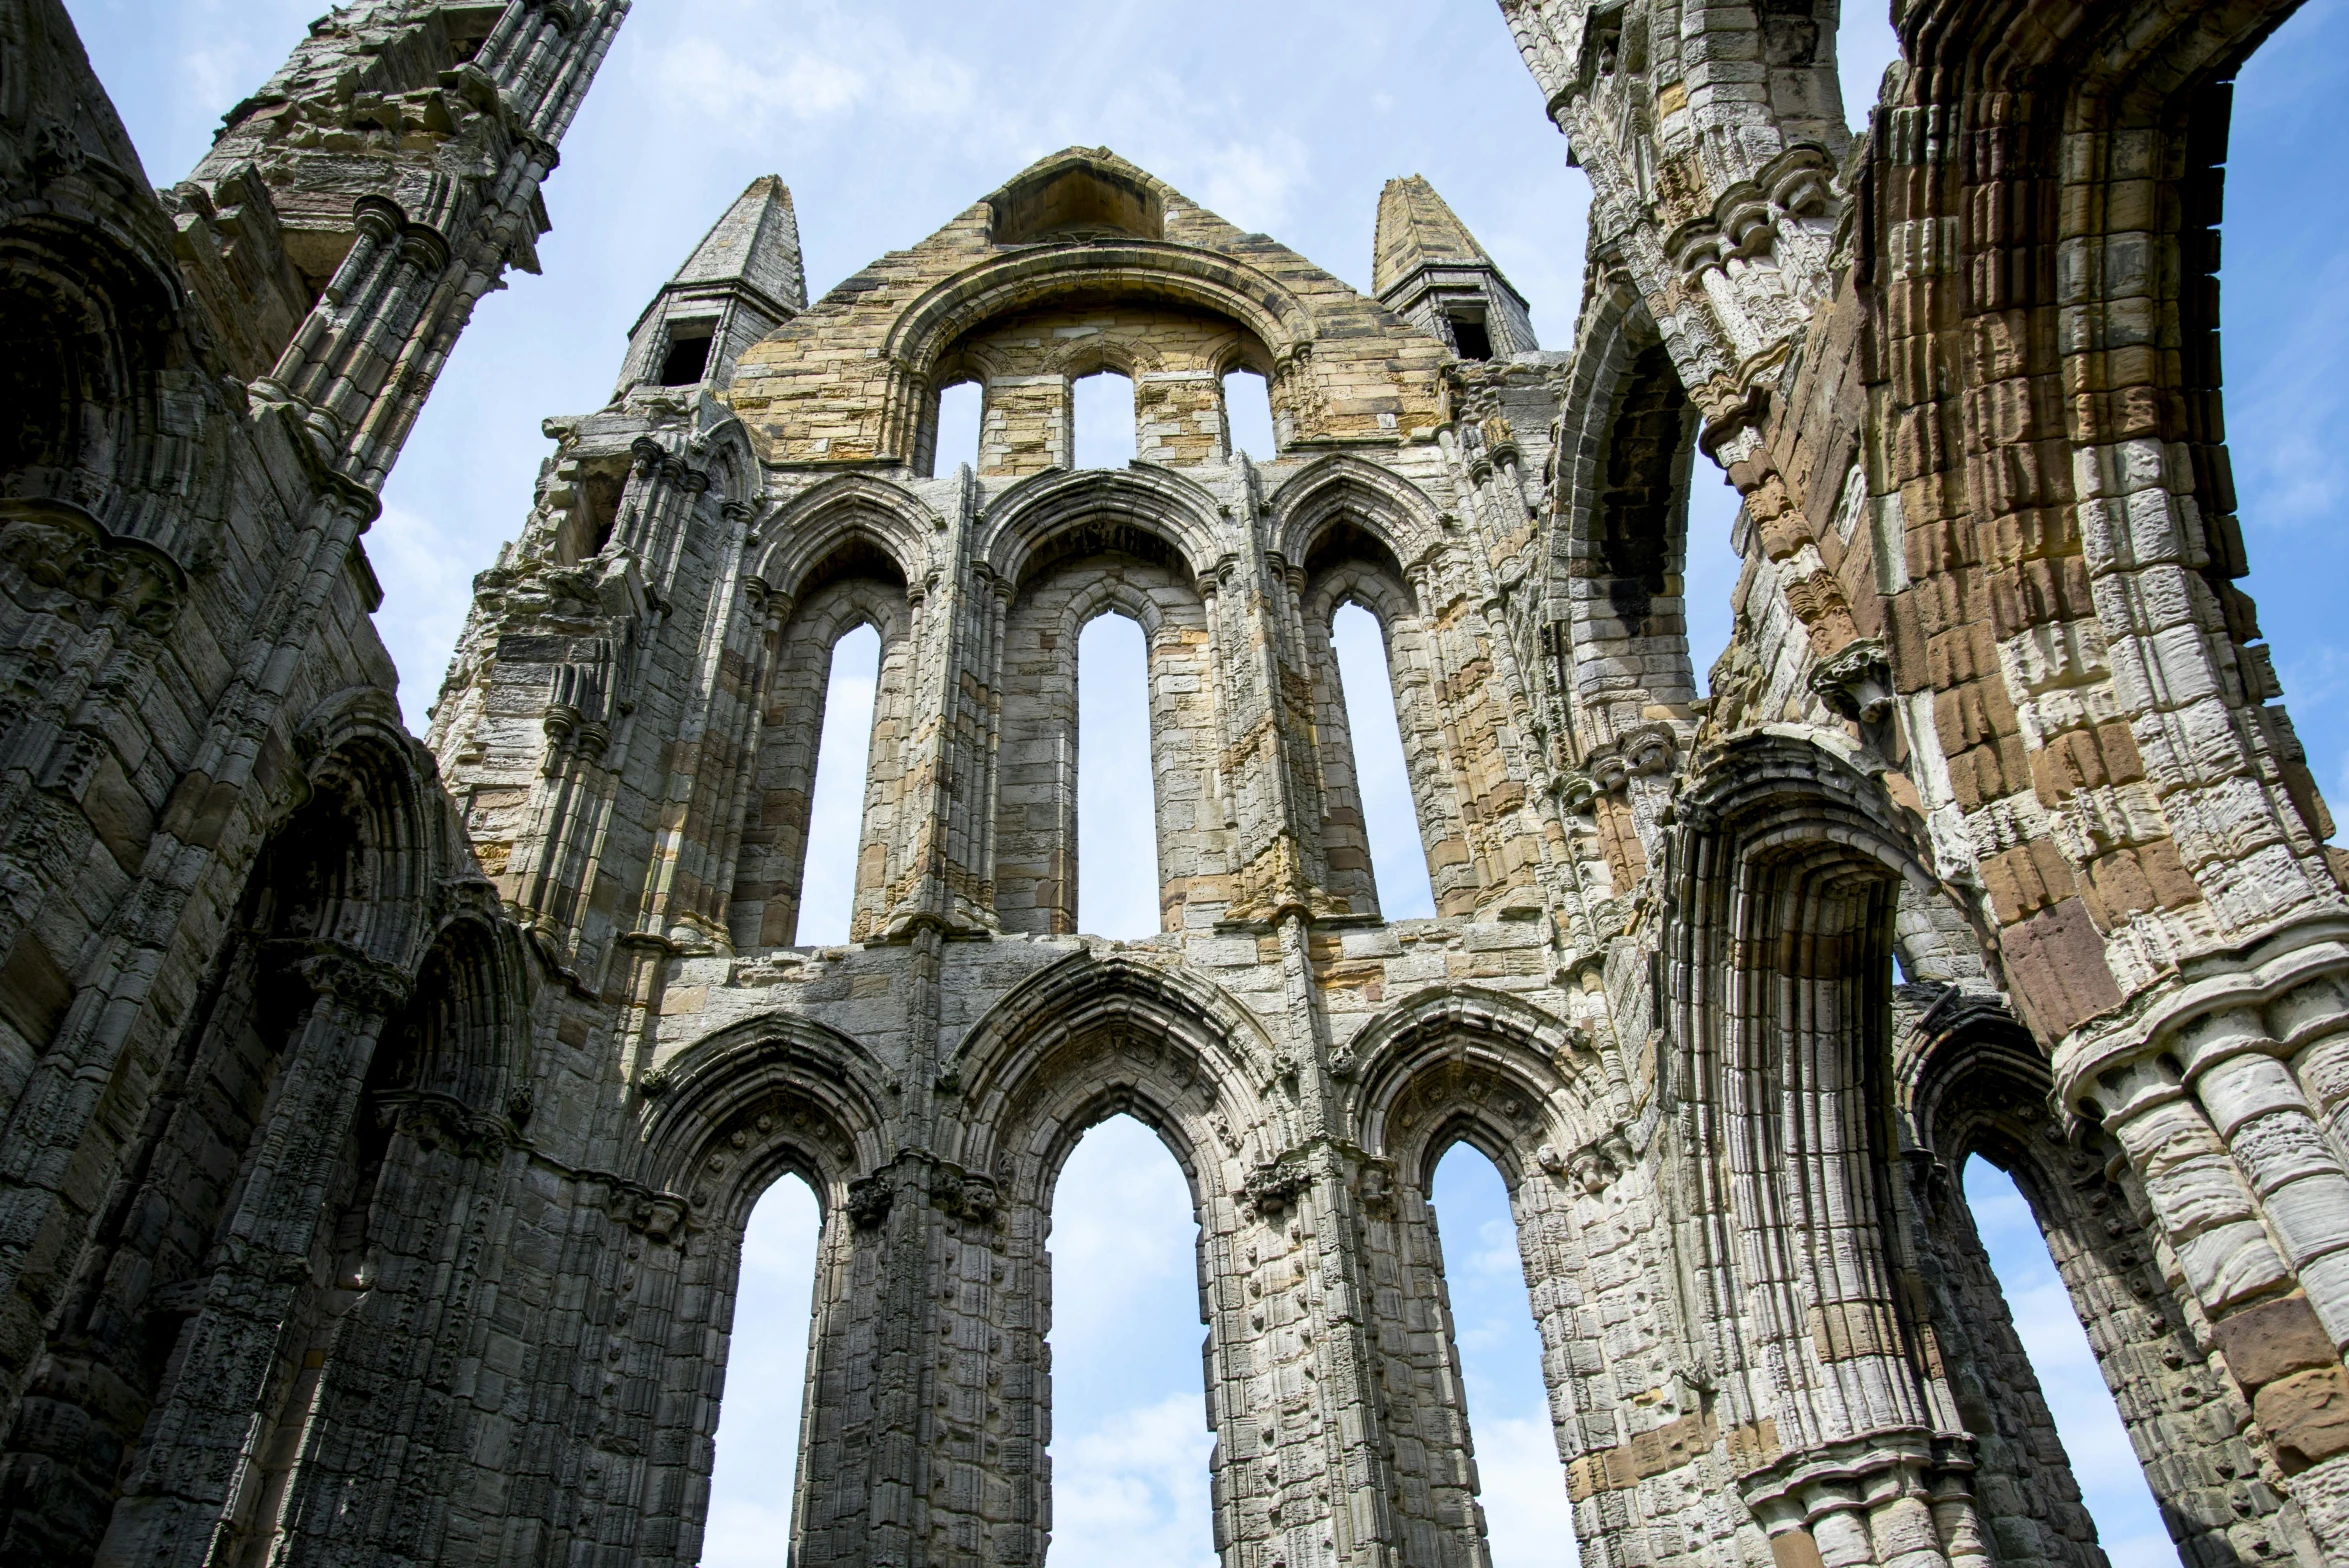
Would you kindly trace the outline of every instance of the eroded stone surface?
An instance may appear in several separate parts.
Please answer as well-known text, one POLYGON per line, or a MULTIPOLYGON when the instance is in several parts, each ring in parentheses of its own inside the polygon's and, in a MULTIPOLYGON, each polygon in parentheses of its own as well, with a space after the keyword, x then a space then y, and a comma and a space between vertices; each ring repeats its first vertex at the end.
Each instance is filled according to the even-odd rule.
POLYGON ((2102 1554, 1957 1184, 1974 1153, 2008 1168, 2030 1200, 2189 1564, 2349 1561, 2349 946, 2329 831, 2251 616, 2219 422, 2212 301, 2226 73, 2289 6, 1909 8, 1935 69, 1889 73, 1867 137, 1846 134, 1823 7, 1503 0, 1504 14, 1594 190, 1591 280, 1570 349, 1543 352, 1509 282, 1425 180, 1397 179, 1378 204, 1373 299, 1100 148, 1060 152, 811 304, 783 181, 755 181, 639 318, 607 407, 560 419, 523 529, 486 574, 423 743, 400 731, 359 531, 470 306, 542 231, 537 189, 626 4, 369 0, 324 19, 186 183, 151 193, 56 0, 0 0, 0 270, 15 424, 0 433, 0 1397, 0 1561, 686 1563, 698 1555, 742 1223, 779 1173, 805 1176, 824 1205, 793 1559, 863 1567, 1042 1562, 1049 1537, 1048 1196, 1081 1132, 1130 1111, 1176 1151, 1198 1202, 1217 1547, 1230 1568, 1483 1564, 1483 1524, 1427 1182, 1446 1147, 1472 1141, 1506 1176, 1585 1564, 2098 1565, 2102 1554), (1077 634, 1108 611, 1144 628, 1152 737, 1159 935, 1121 944, 1076 932, 1077 634), (833 645, 870 623, 882 650, 848 946, 796 944, 816 744, 833 645), (1328 631, 1345 603, 1379 618, 1437 915, 1386 920, 1369 858, 1346 709, 1328 631), (1687 486, 1709 456, 1742 491, 1735 638, 1703 689, 1688 664, 1682 582, 1687 486), (1105 369, 1136 384, 1137 463, 1072 471, 1071 383, 1105 369), (1233 453, 1222 389, 1236 369, 1268 378, 1279 451, 1233 453), (981 461, 936 473, 937 394, 981 384, 981 461))

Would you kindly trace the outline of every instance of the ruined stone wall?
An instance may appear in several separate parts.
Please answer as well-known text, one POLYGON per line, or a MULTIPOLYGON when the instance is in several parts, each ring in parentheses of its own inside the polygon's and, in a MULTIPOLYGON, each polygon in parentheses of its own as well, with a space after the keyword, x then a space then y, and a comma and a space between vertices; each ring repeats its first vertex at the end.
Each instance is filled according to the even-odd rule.
POLYGON ((359 531, 456 331, 504 266, 531 264, 540 182, 625 5, 374 1, 323 20, 187 183, 153 196, 53 0, 0 0, 0 281, 19 404, 55 413, 0 438, 0 1104, 0 1562, 690 1562, 698 1556, 743 1224, 779 1175, 807 1179, 824 1209, 791 1553, 805 1565, 1040 1564, 1051 1537, 1048 1214, 1066 1155, 1105 1116, 1133 1114, 1174 1151, 1197 1207, 1217 1548, 1230 1568, 1484 1564, 1484 1531, 1428 1185, 1446 1148, 1473 1143, 1508 1182, 1564 1481, 1586 1564, 1910 1568, 2102 1561, 1958 1185, 1975 1154, 2007 1166, 2032 1200, 2182 1550, 2198 1567, 2349 1555, 2349 1147, 2341 1142, 2340 889, 2245 601, 2218 424, 2209 261, 2225 78, 2283 9, 1913 6, 1867 137, 1844 132, 1826 6, 1505 0, 1503 11, 1594 189, 1591 283, 1569 352, 1543 352, 1508 281, 1424 180, 1393 184, 1377 210, 1375 300, 1099 148, 1060 152, 811 304, 784 185, 755 181, 639 319, 610 405, 562 418, 519 533, 486 574, 422 745, 399 731, 359 531), (1128 836, 1156 853, 1161 931, 1123 944, 1076 931, 1076 637, 1112 611, 1145 628, 1155 797, 1128 836), (883 645, 848 944, 798 942, 815 752, 834 647, 865 624, 883 645), (1368 853, 1347 710, 1393 700, 1437 913, 1388 920, 1368 853), (1742 490, 1735 640, 1699 696, 1683 607, 1687 487, 1709 459, 1742 490), (1073 470, 1072 383, 1104 369, 1135 380, 1137 462, 1073 470), (1379 618, 1394 691, 1341 691, 1329 628, 1347 603, 1379 618), (1221 385, 1235 368, 1268 376, 1278 451, 1232 453, 1221 385), (981 461, 937 471, 939 392, 980 383, 981 461))

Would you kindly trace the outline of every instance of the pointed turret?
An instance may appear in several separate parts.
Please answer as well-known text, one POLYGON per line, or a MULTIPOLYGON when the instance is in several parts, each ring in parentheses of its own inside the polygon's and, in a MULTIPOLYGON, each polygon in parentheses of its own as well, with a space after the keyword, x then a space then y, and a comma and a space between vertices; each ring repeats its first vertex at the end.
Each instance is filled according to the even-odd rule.
POLYGON ((634 327, 618 394, 643 385, 688 386, 723 383, 741 352, 805 309, 806 291, 795 213, 790 192, 777 175, 755 179, 650 304, 634 327))
POLYGON ((1380 197, 1375 245, 1373 291, 1382 304, 1470 359, 1504 358, 1538 349, 1526 305, 1460 219, 1423 176, 1388 181, 1380 197))

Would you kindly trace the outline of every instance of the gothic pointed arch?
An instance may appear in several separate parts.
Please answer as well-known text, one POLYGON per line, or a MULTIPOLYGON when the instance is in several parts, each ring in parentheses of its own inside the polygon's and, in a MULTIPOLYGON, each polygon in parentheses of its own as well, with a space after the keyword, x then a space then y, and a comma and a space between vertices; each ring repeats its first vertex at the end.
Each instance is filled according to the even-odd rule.
POLYGON ((1004 583, 1021 584, 1055 560, 1110 550, 1179 562, 1193 580, 1211 571, 1225 549, 1214 496, 1195 481, 1156 467, 1123 471, 1049 471, 1016 484, 994 500, 983 515, 972 549, 1004 583))
POLYGON ((1411 1166, 1413 1178, 1424 1187, 1436 1159, 1452 1142, 1467 1141, 1491 1158, 1512 1187, 1549 1167, 1562 1172, 1579 1158, 1598 1158, 1601 1144, 1616 1133, 1599 1049, 1589 1026, 1573 1024, 1528 1001, 1483 987, 1453 984, 1427 988, 1397 1000, 1340 1050, 1351 1085, 1348 1113, 1367 1152, 1411 1166))
POLYGON ((1436 507, 1421 489, 1385 468, 1344 452, 1319 456, 1282 481, 1265 503, 1273 518, 1277 552, 1287 563, 1309 570, 1334 530, 1353 529, 1374 538, 1401 570, 1416 569, 1441 547, 1442 525, 1436 507))
POLYGON ((888 561, 903 584, 924 583, 931 568, 929 539, 943 526, 932 509, 907 489, 884 478, 863 474, 829 476, 784 503, 762 520, 760 531, 767 540, 751 572, 773 593, 795 597, 803 593, 809 576, 845 549, 868 549, 888 561))
MULTIPOLYGON (((1269 1112, 1260 1103, 1259 1086, 1278 1072, 1277 1052, 1262 1027, 1240 1003, 1198 976, 1124 957, 1080 951, 1054 963, 1003 996, 971 1029, 941 1068, 940 1080, 959 1101, 951 1147, 965 1164, 983 1168, 1001 1151, 1013 1125, 1031 1118, 1030 1104, 1050 1099, 1059 1059, 1100 1041, 1131 1054, 1157 1081, 1184 1086, 1183 1095, 1218 1109, 1232 1136, 1253 1141, 1269 1112)), ((1174 1108, 1160 1107, 1150 1120, 1162 1121, 1174 1108)))
POLYGON ((647 1189, 684 1199, 689 1223, 740 1228, 760 1193, 784 1171, 803 1176, 827 1209, 846 1203, 850 1184, 880 1168, 892 1153, 884 1142, 889 1071, 863 1044, 814 1020, 777 1013, 732 1024, 670 1056, 640 1088, 639 1169, 647 1189))

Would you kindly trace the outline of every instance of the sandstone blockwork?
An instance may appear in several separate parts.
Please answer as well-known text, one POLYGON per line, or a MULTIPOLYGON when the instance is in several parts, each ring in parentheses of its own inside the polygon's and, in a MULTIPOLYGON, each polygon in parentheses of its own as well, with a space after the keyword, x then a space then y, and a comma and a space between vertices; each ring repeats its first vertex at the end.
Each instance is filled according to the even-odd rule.
POLYGON ((1051 1539, 1048 1212, 1061 1163, 1088 1126, 1130 1113, 1175 1152, 1196 1202, 1216 1543, 1226 1568, 1483 1568, 1489 1558, 1428 1187, 1452 1144, 1489 1154, 1510 1187, 1565 1487, 1587 1568, 2100 1568, 2104 1557, 1959 1185, 1972 1155, 2009 1169, 2035 1211, 2184 1560, 2193 1567, 2349 1561, 2349 897, 2249 599, 2220 408, 2216 264, 2231 77, 2292 0, 1912 0, 1865 135, 1846 132, 1831 0, 1499 0, 1596 200, 1574 343, 1543 351, 1522 298, 1426 180, 1397 179, 1377 204, 1372 298, 1100 148, 1063 151, 811 303, 788 189, 753 183, 641 316, 607 407, 559 419, 525 524, 484 575, 424 741, 401 728, 360 535, 469 311, 544 230, 539 190, 627 0, 361 0, 326 16, 180 184, 150 186, 58 0, 0 1, 0 1564, 689 1564, 699 1555, 743 1224, 769 1183, 803 1177, 823 1206, 791 1559, 803 1568, 1039 1568, 1051 1539), (1104 612, 1141 625, 1148 689, 1160 932, 1118 943, 1077 931, 1077 635, 1104 612), (835 644, 863 626, 881 648, 848 943, 798 943, 817 746, 835 644), (1350 604, 1381 627, 1435 914, 1382 912, 1330 629, 1350 604), (1689 490, 1720 468, 1742 493, 1734 639, 1706 682, 1690 667, 1682 584, 1689 490), (1135 387, 1136 461, 1074 468, 1073 384, 1111 370, 1135 387), (1238 371, 1268 385, 1277 451, 1235 452, 1224 389, 1238 371), (940 458, 940 394, 976 383, 977 461, 940 458))

